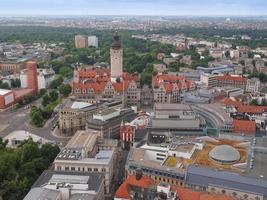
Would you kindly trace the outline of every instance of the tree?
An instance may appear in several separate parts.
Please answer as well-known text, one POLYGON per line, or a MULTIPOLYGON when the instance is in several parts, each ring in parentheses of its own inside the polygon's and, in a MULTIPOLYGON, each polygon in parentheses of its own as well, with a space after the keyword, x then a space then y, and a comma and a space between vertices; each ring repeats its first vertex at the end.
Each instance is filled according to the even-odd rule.
POLYGON ((43 159, 46 164, 47 168, 48 166, 48 165, 54 161, 54 159, 58 154, 60 150, 58 146, 56 145, 49 144, 46 144, 42 145, 42 146, 40 150, 41 151, 41 155, 43 159))
MULTIPOLYGON (((59 147, 55 145, 47 144, 41 146, 41 147, 30 139, 30 140, 24 142, 16 149, 10 149, 6 147, 0 150, 0 186, 1 196, 3 199, 14 200, 23 199, 31 187, 38 177, 45 169, 49 167, 52 162, 59 152, 59 147)), ((35 106, 34 111, 39 110, 35 106)))
POLYGON ((31 120, 31 122, 35 125, 39 127, 43 124, 44 120, 42 114, 42 113, 39 109, 34 111, 32 109, 30 114, 31 120))
POLYGON ((230 52, 228 51, 225 52, 225 57, 228 58, 230 57, 230 52))
POLYGON ((50 103, 50 98, 48 94, 44 95, 42 100, 42 104, 44 107, 50 103))
POLYGON ((11 82, 11 87, 14 88, 19 88, 21 85, 20 79, 12 79, 11 82))
POLYGON ((239 61, 239 65, 240 63, 243 67, 245 65, 245 61, 243 60, 239 61))
POLYGON ((250 105, 258 106, 259 105, 257 100, 255 99, 253 99, 250 103, 250 105))
POLYGON ((50 85, 50 86, 52 89, 56 89, 63 83, 63 79, 62 76, 59 76, 53 80, 50 85))
POLYGON ((0 89, 10 89, 9 84, 7 83, 3 83, 0 79, 0 89))
POLYGON ((62 66, 64 67, 60 67, 59 74, 63 77, 68 77, 68 78, 72 76, 73 72, 71 68, 72 67, 66 66, 62 66))
POLYGON ((60 94, 61 94, 66 97, 71 93, 72 89, 70 85, 68 84, 62 84, 59 88, 60 94))
POLYGON ((41 156, 41 153, 37 143, 36 143, 31 140, 28 141, 28 142, 23 145, 21 153, 21 164, 23 164, 27 162, 31 162, 33 159, 38 158, 41 156))
POLYGON ((1 139, 0 137, 0 150, 5 148, 8 143, 8 140, 3 141, 2 137, 1 139))
POLYGON ((47 90, 43 88, 43 89, 40 90, 40 95, 42 96, 46 94, 47 90))
POLYGON ((58 92, 57 92, 54 90, 50 92, 49 95, 51 102, 57 101, 58 97, 58 92))

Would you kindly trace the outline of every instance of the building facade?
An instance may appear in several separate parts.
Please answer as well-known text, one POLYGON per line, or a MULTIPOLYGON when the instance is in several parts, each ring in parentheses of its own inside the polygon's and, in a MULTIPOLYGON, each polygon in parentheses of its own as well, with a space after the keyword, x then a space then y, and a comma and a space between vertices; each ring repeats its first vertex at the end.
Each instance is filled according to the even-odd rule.
POLYGON ((112 181, 114 177, 114 171, 115 167, 117 150, 117 146, 110 146, 110 142, 105 143, 102 140, 99 132, 94 130, 89 130, 85 131, 77 131, 75 135, 71 139, 65 147, 63 148, 54 161, 54 171, 65 171, 90 173, 91 172, 104 174, 104 190, 105 194, 110 194, 112 186, 112 181), (99 147, 98 143, 102 144, 99 147))
POLYGON ((75 47, 78 48, 87 48, 88 46, 88 37, 83 35, 76 35, 75 38, 75 47))
POLYGON ((175 103, 180 102, 181 98, 181 94, 187 91, 193 90, 195 88, 192 82, 189 80, 182 76, 176 75, 163 74, 160 74, 153 76, 152 82, 153 94, 153 101, 156 103, 175 103))
POLYGON ((98 48, 98 40, 97 36, 88 36, 88 45, 89 47, 93 47, 98 48))
POLYGON ((140 106, 141 97, 140 78, 138 74, 130 74, 125 71, 122 75, 123 80, 121 81, 111 82, 111 73, 109 69, 105 68, 76 68, 74 71, 73 89, 72 93, 77 99, 90 101, 95 102, 115 100, 122 100, 124 105, 133 105, 140 106))
POLYGON ((247 82, 247 78, 240 76, 222 75, 224 76, 217 76, 217 86, 222 87, 230 86, 233 87, 240 88, 244 90, 246 90, 247 82))
POLYGON ((94 105, 84 102, 71 102, 65 106, 63 109, 59 111, 59 130, 61 135, 66 136, 71 136, 78 130, 85 130, 86 128, 86 120, 90 119, 97 110, 98 108, 94 105))
POLYGON ((119 37, 118 33, 117 31, 114 37, 114 42, 113 42, 111 47, 110 50, 111 70, 111 81, 113 82, 117 82, 115 81, 122 78, 123 68, 123 50, 121 46, 120 39, 120 35, 119 37))

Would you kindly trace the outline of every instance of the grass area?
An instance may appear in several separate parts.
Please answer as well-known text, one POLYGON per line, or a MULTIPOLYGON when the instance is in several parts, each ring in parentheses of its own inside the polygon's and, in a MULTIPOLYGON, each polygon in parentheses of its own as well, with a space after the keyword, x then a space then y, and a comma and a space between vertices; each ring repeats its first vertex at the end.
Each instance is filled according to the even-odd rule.
POLYGON ((211 143, 207 142, 202 151, 200 151, 195 160, 194 163, 195 164, 207 166, 214 168, 227 170, 234 171, 240 171, 240 169, 236 168, 233 167, 233 164, 220 164, 210 160, 209 156, 209 152, 215 147, 219 145, 229 145, 235 147, 239 152, 241 157, 238 163, 242 163, 246 162, 247 158, 248 152, 247 148, 243 147, 238 147, 236 146, 240 143, 238 142, 226 140, 221 140, 220 142, 216 143, 211 143))
POLYGON ((178 161, 176 157, 168 157, 168 158, 165 163, 167 166, 172 167, 176 167, 178 161))

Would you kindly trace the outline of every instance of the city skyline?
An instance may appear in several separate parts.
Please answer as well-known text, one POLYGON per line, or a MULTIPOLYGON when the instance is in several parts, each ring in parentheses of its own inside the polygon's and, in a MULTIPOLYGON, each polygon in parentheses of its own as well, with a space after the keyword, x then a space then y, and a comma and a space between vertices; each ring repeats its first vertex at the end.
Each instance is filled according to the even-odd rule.
POLYGON ((182 16, 186 15, 195 16, 232 16, 245 15, 249 16, 266 15, 267 11, 267 2, 264 0, 210 0, 203 2, 196 0, 189 0, 185 2, 180 0, 136 0, 119 0, 115 1, 107 0, 100 1, 94 0, 70 0, 66 1, 62 0, 55 1, 49 0, 25 0, 21 1, 17 0, 1 0, 1 6, 0 10, 1 16, 18 16, 22 15, 26 16, 39 15, 151 15, 182 16))

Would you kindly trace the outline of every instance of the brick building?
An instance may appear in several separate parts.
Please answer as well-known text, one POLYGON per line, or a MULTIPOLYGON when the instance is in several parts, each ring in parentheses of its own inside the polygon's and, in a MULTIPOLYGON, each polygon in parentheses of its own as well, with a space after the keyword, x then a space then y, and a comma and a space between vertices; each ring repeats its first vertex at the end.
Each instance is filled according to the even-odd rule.
POLYGON ((102 100, 118 100, 122 98, 124 94, 124 105, 139 105, 141 97, 140 80, 139 75, 135 74, 132 75, 126 72, 123 73, 123 81, 111 82, 110 70, 106 68, 76 68, 74 71, 73 92, 72 93, 76 98, 89 100, 94 102, 98 102, 102 100))
POLYGON ((159 103, 176 103, 180 101, 181 99, 181 95, 183 92, 191 90, 195 88, 192 82, 184 77, 183 76, 166 74, 160 74, 153 76, 152 81, 153 94, 154 98, 154 102, 159 103))
POLYGON ((120 139, 122 143, 122 147, 124 148, 128 148, 133 145, 135 136, 135 127, 131 126, 132 125, 127 125, 123 123, 122 124, 120 128, 120 139))
POLYGON ((222 87, 229 86, 244 89, 242 90, 246 90, 247 82, 247 78, 240 76, 222 75, 224 76, 218 76, 216 77, 217 81, 217 86, 222 87))

